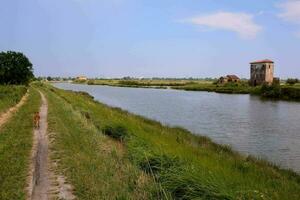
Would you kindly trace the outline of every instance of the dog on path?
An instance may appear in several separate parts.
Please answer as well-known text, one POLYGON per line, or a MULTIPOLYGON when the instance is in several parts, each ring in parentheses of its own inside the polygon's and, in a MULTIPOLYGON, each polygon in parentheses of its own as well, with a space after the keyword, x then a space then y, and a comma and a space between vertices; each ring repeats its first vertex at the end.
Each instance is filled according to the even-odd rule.
POLYGON ((39 112, 36 112, 34 116, 34 124, 35 128, 39 128, 40 126, 40 116, 39 112))

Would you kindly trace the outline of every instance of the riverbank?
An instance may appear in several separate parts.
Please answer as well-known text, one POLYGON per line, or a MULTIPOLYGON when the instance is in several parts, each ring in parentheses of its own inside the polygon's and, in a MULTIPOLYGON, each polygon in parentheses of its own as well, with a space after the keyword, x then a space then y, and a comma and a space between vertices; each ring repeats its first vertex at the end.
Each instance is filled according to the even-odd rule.
POLYGON ((91 96, 81 92, 70 92, 57 89, 48 85, 39 87, 47 94, 49 101, 49 129, 56 134, 55 139, 55 148, 60 161, 59 165, 75 188, 76 196, 83 198, 94 197, 105 197, 104 194, 114 197, 123 197, 138 199, 137 194, 143 194, 148 198, 182 198, 189 199, 193 198, 214 199, 300 199, 300 178, 296 173, 281 169, 264 161, 260 161, 252 157, 246 157, 232 151, 229 147, 215 144, 209 138, 196 136, 183 129, 166 127, 157 122, 143 118, 115 108, 111 108, 94 100, 91 96), (110 184, 103 186, 103 181, 110 184), (82 174, 89 174, 83 177, 82 174))
POLYGON ((116 87, 125 87, 144 88, 167 89, 171 89, 191 91, 203 91, 220 93, 235 94, 248 94, 261 96, 262 98, 276 100, 300 101, 300 84, 290 85, 286 84, 274 86, 264 87, 260 86, 254 87, 249 86, 248 81, 243 80, 238 83, 217 84, 212 81, 198 80, 160 80, 131 80, 109 79, 98 79, 100 80, 76 81, 72 82, 79 84, 98 85, 104 85, 116 87))

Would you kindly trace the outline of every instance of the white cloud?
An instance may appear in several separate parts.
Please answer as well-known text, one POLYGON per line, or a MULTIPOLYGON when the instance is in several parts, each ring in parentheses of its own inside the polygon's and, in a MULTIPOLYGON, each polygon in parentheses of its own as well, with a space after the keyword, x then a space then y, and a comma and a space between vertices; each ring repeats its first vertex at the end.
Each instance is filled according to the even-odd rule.
POLYGON ((243 13, 222 12, 218 12, 216 13, 206 15, 198 16, 197 16, 183 20, 182 21, 186 23, 189 23, 201 26, 202 27, 208 27, 214 29, 224 30, 231 31, 238 33, 240 37, 248 39, 255 38, 257 35, 262 29, 262 27, 257 24, 253 21, 254 16, 249 14, 243 13))
POLYGON ((278 16, 283 19, 290 22, 298 24, 300 24, 300 0, 290 0, 283 3, 279 4, 279 8, 283 9, 282 10, 282 11, 278 16))

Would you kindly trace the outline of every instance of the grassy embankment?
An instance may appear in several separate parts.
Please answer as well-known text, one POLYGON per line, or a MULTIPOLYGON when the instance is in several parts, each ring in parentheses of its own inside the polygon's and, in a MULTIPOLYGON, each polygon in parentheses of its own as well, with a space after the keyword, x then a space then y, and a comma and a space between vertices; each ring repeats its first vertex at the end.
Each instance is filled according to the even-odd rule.
POLYGON ((210 84, 192 84, 183 86, 171 87, 174 89, 178 89, 192 91, 208 91, 220 93, 239 94, 249 94, 258 95, 265 98, 288 100, 296 101, 300 101, 300 86, 297 84, 293 85, 285 84, 281 85, 263 86, 252 87, 248 85, 248 83, 244 81, 239 82, 241 83, 228 83, 223 85, 208 83, 210 84))
MULTIPOLYGON (((32 120, 33 118, 34 112, 38 111, 40 104, 40 97, 36 90, 30 89, 28 98, 24 105, 17 111, 9 121, 0 128, 0 200, 25 199, 25 195, 26 179, 28 172, 30 153, 32 146, 33 124, 32 120)), ((11 105, 16 102, 16 99, 20 99, 21 95, 14 94, 6 98, 6 102, 13 102, 11 105)), ((16 88, 26 91, 22 86, 16 88)), ((7 86, 1 86, 3 88, 7 86)))
POLYGON ((27 89, 25 86, 1 86, 0 84, 0 114, 4 112, 9 108, 13 106, 18 103, 25 93, 26 93, 27 89))
POLYGON ((64 173, 75 188, 75 193, 80 199, 109 197, 113 198, 150 199, 164 198, 191 199, 196 198, 209 199, 300 199, 300 176, 290 171, 282 170, 264 161, 260 161, 252 157, 245 157, 233 151, 228 147, 215 144, 205 137, 196 136, 181 128, 172 128, 164 126, 157 122, 143 118, 115 108, 111 108, 95 101, 89 96, 83 93, 68 92, 47 86, 44 90, 49 100, 49 128, 53 132, 55 157, 59 159, 59 170, 64 173))
POLYGON ((295 100, 300 101, 300 84, 296 84, 294 85, 287 85, 281 86, 279 98, 281 99, 288 100, 295 100))
POLYGON ((259 91, 260 87, 255 87, 257 88, 250 87, 246 81, 242 81, 238 84, 235 83, 231 84, 227 84, 221 85, 215 84, 211 81, 199 80, 181 80, 177 79, 171 80, 128 80, 106 79, 100 79, 100 80, 78 81, 74 83, 83 83, 91 85, 104 85, 122 87, 134 87, 151 88, 155 88, 164 89, 169 88, 181 90, 194 91, 203 91, 223 93, 250 94, 248 93, 254 94, 259 91))
POLYGON ((208 83, 200 83, 190 84, 182 86, 172 87, 174 89, 184 90, 191 91, 204 91, 221 93, 240 94, 259 94, 260 88, 262 87, 250 87, 247 81, 242 81, 239 83, 227 83, 222 85, 218 84, 208 83))
POLYGON ((201 84, 206 84, 211 82, 207 81, 201 80, 196 80, 190 81, 192 80, 187 80, 181 79, 183 80, 177 79, 155 79, 151 80, 145 79, 126 80, 120 79, 96 79, 98 80, 78 81, 74 81, 74 83, 83 83, 91 85, 104 85, 120 87, 129 87, 148 88, 152 88, 167 89, 168 87, 183 86, 196 83, 201 84))
POLYGON ((258 95, 267 98, 298 101, 300 100, 300 88, 299 84, 292 85, 286 84, 281 85, 274 89, 273 86, 266 89, 261 86, 253 87, 249 86, 248 81, 242 80, 238 83, 215 84, 211 81, 197 80, 181 80, 177 79, 171 80, 137 80, 129 80, 107 79, 102 79, 98 80, 93 80, 78 82, 76 83, 83 83, 93 85, 104 85, 122 87, 130 87, 153 88, 165 89, 170 88, 179 90, 196 91, 204 91, 221 93, 236 94, 249 94, 258 95))
POLYGON ((95 108, 96 104, 83 96, 65 92, 54 89, 50 86, 47 86, 51 88, 42 88, 48 99, 49 108, 48 119, 48 128, 50 133, 50 139, 53 140, 51 149, 52 155, 52 159, 57 161, 58 165, 57 172, 66 176, 68 181, 70 181, 75 188, 75 195, 80 199, 155 199, 157 192, 161 191, 150 176, 143 172, 130 162, 126 155, 126 150, 121 143, 103 135, 90 120, 90 113, 80 106, 86 105, 91 106, 89 109, 95 108))

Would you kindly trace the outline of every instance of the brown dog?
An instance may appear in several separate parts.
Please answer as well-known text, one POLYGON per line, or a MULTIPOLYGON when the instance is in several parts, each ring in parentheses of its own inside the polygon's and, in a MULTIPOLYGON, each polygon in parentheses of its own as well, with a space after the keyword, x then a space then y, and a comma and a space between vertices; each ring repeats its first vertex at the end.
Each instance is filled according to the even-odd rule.
POLYGON ((34 122, 35 128, 39 128, 40 126, 40 116, 39 112, 36 112, 34 116, 34 122))

